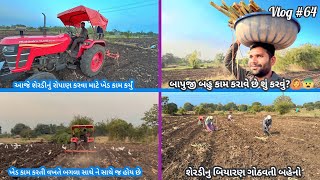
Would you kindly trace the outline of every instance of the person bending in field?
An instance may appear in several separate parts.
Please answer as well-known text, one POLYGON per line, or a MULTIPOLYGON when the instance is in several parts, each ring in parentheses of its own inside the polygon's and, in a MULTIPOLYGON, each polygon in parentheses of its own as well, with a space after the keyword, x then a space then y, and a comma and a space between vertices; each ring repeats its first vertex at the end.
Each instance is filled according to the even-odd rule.
POLYGON ((233 121, 232 116, 232 112, 229 112, 228 119, 228 121, 233 121))
POLYGON ((203 116, 199 116, 198 119, 198 125, 202 125, 205 129, 204 118, 203 116))
POLYGON ((214 120, 213 116, 208 116, 205 121, 205 123, 206 127, 207 127, 212 131, 218 130, 217 129, 217 125, 216 120, 214 120))
POLYGON ((268 115, 268 116, 264 118, 263 123, 263 130, 266 135, 270 136, 270 130, 272 122, 272 119, 270 115, 268 115))
POLYGON ((250 46, 249 58, 248 65, 250 69, 249 71, 242 67, 238 67, 235 61, 236 57, 237 51, 240 45, 239 41, 235 42, 237 43, 232 44, 227 53, 224 60, 225 66, 231 74, 233 74, 239 81, 244 81, 246 77, 249 81, 255 78, 260 81, 266 79, 276 81, 283 79, 273 71, 272 72, 272 67, 276 61, 275 53, 275 49, 274 45, 263 43, 257 42, 250 46))

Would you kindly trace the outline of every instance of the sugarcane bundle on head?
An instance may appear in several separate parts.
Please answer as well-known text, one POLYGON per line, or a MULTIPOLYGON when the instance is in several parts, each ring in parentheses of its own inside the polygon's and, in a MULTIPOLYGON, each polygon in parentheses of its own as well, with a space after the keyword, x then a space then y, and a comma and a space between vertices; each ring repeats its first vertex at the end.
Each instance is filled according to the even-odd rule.
POLYGON ((218 10, 230 18, 228 22, 229 27, 234 28, 234 25, 237 19, 247 14, 254 12, 263 12, 264 10, 259 7, 253 0, 250 0, 248 6, 244 1, 240 1, 239 4, 235 3, 235 2, 231 5, 233 6, 229 6, 222 0, 222 5, 220 6, 211 1, 210 4, 218 10))
POLYGON ((297 20, 294 19, 288 20, 284 17, 273 17, 271 13, 264 10, 257 5, 253 0, 249 0, 249 4, 246 4, 243 0, 238 3, 233 3, 232 6, 229 6, 222 0, 222 5, 220 6, 211 1, 210 4, 215 8, 230 18, 228 22, 229 27, 235 30, 237 40, 242 44, 249 47, 258 42, 270 44, 274 46, 276 50, 284 49, 288 47, 294 43, 300 30, 300 25, 297 20))

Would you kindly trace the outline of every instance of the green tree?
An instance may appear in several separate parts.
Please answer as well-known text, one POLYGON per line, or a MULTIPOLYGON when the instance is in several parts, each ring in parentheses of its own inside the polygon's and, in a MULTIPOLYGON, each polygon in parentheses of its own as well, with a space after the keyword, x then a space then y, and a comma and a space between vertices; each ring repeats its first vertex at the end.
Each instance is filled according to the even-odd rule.
POLYGON ((305 103, 304 102, 303 107, 307 109, 312 110, 314 109, 315 105, 313 102, 307 102, 309 103, 305 103))
POLYGON ((70 127, 74 125, 90 125, 94 123, 92 122, 94 122, 92 118, 85 116, 77 115, 73 117, 73 119, 70 124, 70 127))
POLYGON ((37 135, 47 134, 51 134, 52 133, 49 125, 43 124, 37 124, 37 125, 34 130, 37 135))
POLYGON ((314 106, 316 109, 320 109, 320 101, 316 101, 314 104, 314 106))
POLYGON ((162 58, 162 67, 167 67, 165 66, 177 63, 178 59, 179 58, 175 57, 172 53, 166 53, 162 58))
POLYGON ((262 104, 259 102, 253 102, 250 108, 250 111, 255 112, 259 112, 263 110, 262 104))
POLYGON ((188 61, 190 66, 194 69, 199 68, 200 60, 199 61, 200 53, 201 52, 197 52, 196 49, 194 52, 186 56, 186 58, 188 61))
POLYGON ((263 109, 268 112, 274 112, 275 110, 273 105, 269 105, 271 106, 264 106, 263 109))
POLYGON ((247 67, 248 65, 249 58, 245 57, 246 58, 242 58, 238 60, 239 63, 241 67, 247 67))
POLYGON ((308 111, 310 111, 314 110, 314 106, 309 106, 305 109, 308 111))
POLYGON ((95 136, 104 136, 108 135, 107 128, 107 124, 103 122, 97 122, 95 125, 95 136))
POLYGON ((211 112, 212 113, 217 109, 217 105, 212 103, 202 103, 199 105, 206 109, 207 112, 211 112))
POLYGON ((197 106, 195 109, 195 113, 198 115, 203 115, 207 113, 207 110, 202 106, 197 106))
POLYGON ((277 97, 274 102, 273 105, 274 103, 275 110, 281 114, 281 115, 284 114, 288 113, 290 110, 291 109, 295 107, 295 106, 290 97, 289 96, 285 96, 283 95, 278 97, 277 97))
POLYGON ((219 111, 225 111, 225 108, 220 102, 217 106, 216 110, 219 111))
POLYGON ((150 127, 154 127, 158 126, 158 106, 157 104, 153 104, 153 107, 152 105, 151 109, 144 113, 144 117, 141 119, 146 122, 145 123, 145 124, 150 127))
POLYGON ((248 107, 248 106, 244 104, 240 104, 242 105, 239 105, 238 110, 242 112, 243 112, 247 111, 248 107))
POLYGON ((15 125, 13 129, 11 129, 11 134, 16 135, 21 135, 21 132, 29 130, 30 130, 32 129, 28 126, 22 123, 19 123, 15 125))
POLYGON ((190 104, 192 103, 186 102, 183 107, 184 110, 188 111, 192 111, 194 107, 194 105, 190 104))
POLYGON ((128 124, 125 120, 119 119, 113 119, 107 126, 107 131, 108 129, 110 139, 122 140, 126 140, 124 139, 129 136, 130 132, 132 129, 132 124, 128 124))
POLYGON ((56 133, 51 137, 51 141, 59 144, 65 144, 69 143, 72 135, 71 134, 71 129, 67 127, 66 127, 62 124, 60 124, 60 125, 56 127, 56 133))
POLYGON ((127 38, 130 38, 132 36, 132 32, 130 31, 125 32, 121 33, 127 38))
POLYGON ((33 138, 37 137, 37 134, 35 133, 36 132, 30 129, 23 129, 20 134, 21 137, 26 138, 33 138))
POLYGON ((235 103, 231 102, 229 102, 229 103, 225 105, 225 110, 229 111, 230 110, 237 110, 237 105, 235 103))
POLYGON ((215 56, 214 61, 215 63, 222 64, 224 60, 225 57, 223 53, 217 53, 215 56))
POLYGON ((176 104, 174 103, 169 103, 163 107, 163 113, 166 114, 174 115, 178 110, 178 108, 176 104))
POLYGON ((181 115, 185 115, 186 114, 186 110, 183 108, 179 108, 177 112, 177 113, 181 115))

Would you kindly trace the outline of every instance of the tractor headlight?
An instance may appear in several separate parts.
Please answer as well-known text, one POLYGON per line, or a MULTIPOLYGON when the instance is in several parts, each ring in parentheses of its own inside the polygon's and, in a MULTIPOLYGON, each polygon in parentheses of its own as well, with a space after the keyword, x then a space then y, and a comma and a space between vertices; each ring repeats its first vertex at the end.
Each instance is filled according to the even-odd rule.
POLYGON ((89 42, 84 42, 85 45, 88 46, 92 43, 89 42))
POLYGON ((2 50, 3 53, 7 53, 5 52, 11 53, 15 52, 15 46, 4 46, 2 50))

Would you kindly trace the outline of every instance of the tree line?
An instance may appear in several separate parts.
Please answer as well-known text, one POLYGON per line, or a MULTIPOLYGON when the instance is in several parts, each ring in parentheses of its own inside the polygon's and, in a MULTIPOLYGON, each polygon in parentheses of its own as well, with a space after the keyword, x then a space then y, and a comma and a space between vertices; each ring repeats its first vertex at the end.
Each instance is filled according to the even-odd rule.
POLYGON ((162 97, 162 114, 178 115, 176 114, 184 115, 189 111, 193 111, 199 115, 203 115, 209 113, 213 113, 216 111, 234 111, 254 113, 263 111, 272 112, 277 112, 280 114, 284 114, 288 113, 291 109, 296 108, 297 111, 302 108, 304 108, 309 111, 316 109, 320 109, 320 101, 304 103, 303 105, 298 105, 294 104, 289 96, 283 96, 276 97, 272 105, 263 105, 259 102, 254 102, 251 104, 235 104, 233 101, 226 104, 217 103, 219 104, 211 103, 202 103, 198 105, 194 105, 189 102, 184 103, 183 107, 178 107, 176 103, 170 102, 167 96, 162 97))
MULTIPOLYGON (((108 136, 110 140, 122 140, 128 139, 132 141, 140 141, 153 140, 157 137, 158 129, 158 105, 154 104, 150 110, 146 111, 143 118, 141 119, 144 123, 136 127, 126 121, 122 119, 116 118, 110 119, 106 121, 98 122, 95 123, 93 119, 89 117, 80 115, 74 116, 72 120, 68 126, 51 124, 44 124, 40 123, 33 129, 23 123, 19 123, 14 126, 11 130, 11 136, 15 137, 18 135, 23 138, 34 138, 45 135, 50 135, 50 141, 57 143, 69 143, 72 134, 71 127, 74 125, 86 125, 90 124, 94 125, 94 136, 108 136)), ((88 129, 89 133, 92 130, 88 129)))
MULTIPOLYGON (((105 36, 113 36, 115 35, 120 36, 124 36, 128 38, 133 37, 158 37, 158 34, 151 31, 149 32, 139 31, 141 32, 122 31, 116 30, 118 29, 112 29, 114 30, 104 32, 105 34, 105 36)), ((17 26, 18 27, 25 27, 27 31, 38 31, 43 32, 44 28, 43 26, 35 27, 27 26, 20 24, 15 24, 17 25, 6 26, 2 25, 1 27, 0 25, 0 30, 15 30, 17 26)), ((50 27, 46 27, 47 32, 62 33, 67 32, 67 30, 68 28, 64 26, 48 26, 50 27)), ((88 28, 89 35, 90 34, 94 33, 93 32, 92 28, 88 28)), ((72 32, 75 32, 75 28, 74 27, 70 27, 70 30, 72 30, 72 32)))

